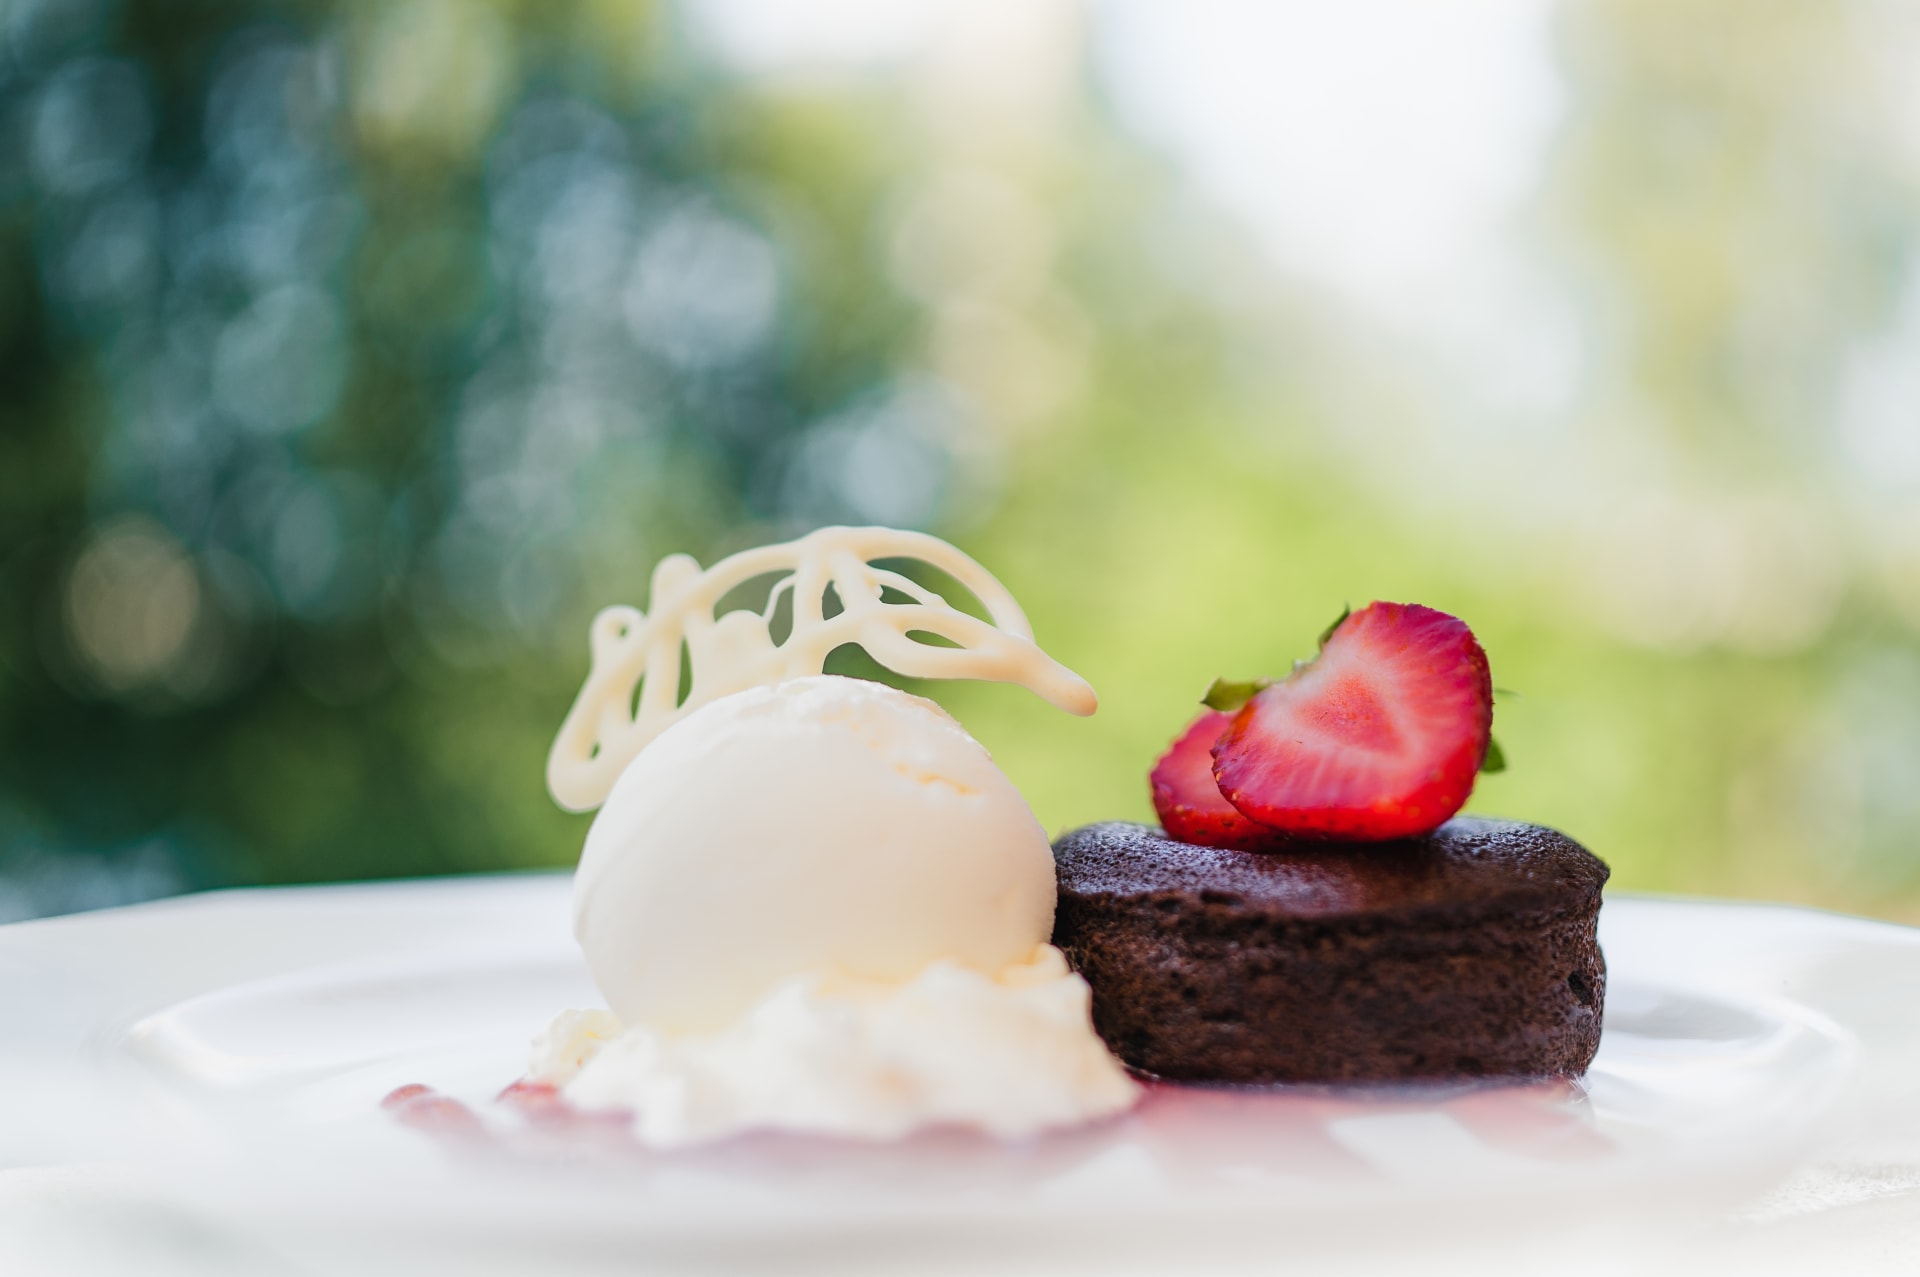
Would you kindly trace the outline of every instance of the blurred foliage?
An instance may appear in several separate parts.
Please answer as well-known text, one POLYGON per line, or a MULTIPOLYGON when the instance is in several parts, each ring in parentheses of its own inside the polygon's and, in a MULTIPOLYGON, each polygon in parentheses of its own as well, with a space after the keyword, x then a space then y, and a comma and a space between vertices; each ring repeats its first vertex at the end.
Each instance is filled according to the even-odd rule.
MULTIPOLYGON (((1076 424, 1084 444, 1026 472, 978 549, 1031 604, 1037 630, 1108 694, 1098 720, 1064 725, 992 688, 944 691, 1056 827, 1118 814, 1151 818, 1138 770, 1185 720, 1212 677, 1282 673, 1345 602, 1417 599, 1468 618, 1487 646, 1498 683, 1523 693, 1496 708, 1510 770, 1482 778, 1470 809, 1551 823, 1586 841, 1614 865, 1616 888, 1787 898, 1903 918, 1920 917, 1920 329, 1914 326, 1920 161, 1908 118, 1890 109, 1920 31, 1873 26, 1874 9, 1785 4, 1760 15, 1722 3, 1565 5, 1559 39, 1570 98, 1531 230, 1558 255, 1568 287, 1585 290, 1586 389, 1546 445, 1525 437, 1486 443, 1412 395, 1395 401, 1407 416, 1390 424, 1310 399, 1321 348, 1294 313, 1221 333, 1193 314, 1104 329, 1100 380, 1076 424), (1245 366, 1276 349, 1297 358, 1247 391, 1245 366)), ((1332 358, 1331 378, 1381 381, 1378 363, 1332 358)))
POLYGON ((895 375, 906 307, 869 261, 865 217, 888 176, 886 124, 838 106, 775 113, 672 56, 666 18, 641 6, 315 6, 251 3, 148 9, 58 4, 9 8, 0 92, 0 259, 5 280, 0 596, 0 844, 20 864, 14 878, 58 893, 60 859, 145 867, 136 888, 283 881, 566 862, 574 841, 539 793, 543 729, 568 699, 592 604, 623 593, 658 553, 738 541, 755 522, 830 507, 802 453, 817 424, 895 375))
POLYGON ((1875 482, 1920 419, 1904 320, 1920 335, 1914 161, 1869 92, 1876 34, 1822 5, 1577 3, 1561 14, 1568 101, 1532 229, 1583 304, 1587 388, 1551 445, 1472 443, 1425 403, 1417 376, 1338 349, 1339 318, 1182 200, 1173 176, 1102 123, 1070 30, 1032 57, 890 81, 757 80, 707 64, 671 12, 642 4, 224 3, 153 7, 18 0, 0 10, 0 862, 0 918, 79 908, 195 887, 569 864, 584 828, 542 793, 544 749, 585 668, 585 622, 598 605, 640 598, 651 562, 674 549, 714 555, 831 520, 925 526, 959 540, 1019 594, 1046 646, 1102 689, 1101 714, 1073 721, 1005 686, 932 687, 994 751, 1050 826, 1148 813, 1144 772, 1214 677, 1282 672, 1345 603, 1413 598, 1467 617, 1493 657, 1509 771, 1483 780, 1474 807, 1565 827, 1616 865, 1616 886, 1782 896, 1906 916, 1920 903, 1920 545, 1911 488, 1875 482))

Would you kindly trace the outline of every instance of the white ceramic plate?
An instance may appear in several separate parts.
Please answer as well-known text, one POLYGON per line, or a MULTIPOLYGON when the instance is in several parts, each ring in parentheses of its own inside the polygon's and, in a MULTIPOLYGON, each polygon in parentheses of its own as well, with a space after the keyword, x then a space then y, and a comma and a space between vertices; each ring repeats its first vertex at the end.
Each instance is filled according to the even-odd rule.
POLYGON ((1353 1270, 1509 1266, 1528 1270, 1741 1256, 1748 1272, 1795 1260, 1795 1244, 1836 1255, 1823 1221, 1901 1207, 1875 1253, 1920 1262, 1920 1212, 1902 1212, 1920 1181, 1920 932, 1796 909, 1613 897, 1601 917, 1610 972, 1604 1044, 1584 1085, 1403 1089, 1158 1090, 1131 1116, 1014 1147, 950 1133, 879 1147, 764 1136, 673 1157, 642 1153, 606 1123, 553 1123, 493 1097, 520 1072, 528 1040, 559 1009, 596 1002, 567 930, 567 880, 551 875, 206 895, 127 910, 0 928, 0 1168, 0 1270, 25 1272, 55 1256, 108 1271, 177 1257, 181 1271, 413 1272, 457 1258, 460 1271, 962 1271, 1264 1270, 1286 1256, 1353 1270), (378 1101, 409 1082, 435 1087, 449 1102, 400 1120, 378 1101))

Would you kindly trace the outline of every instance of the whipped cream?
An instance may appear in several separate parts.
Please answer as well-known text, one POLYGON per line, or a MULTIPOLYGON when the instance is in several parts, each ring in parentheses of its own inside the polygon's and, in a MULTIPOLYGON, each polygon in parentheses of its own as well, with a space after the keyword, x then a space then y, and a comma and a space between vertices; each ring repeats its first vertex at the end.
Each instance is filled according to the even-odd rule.
POLYGON ((1110 1115, 1132 1106, 1138 1089, 1089 1029, 1089 989, 1052 946, 1042 944, 1029 957, 990 976, 952 961, 932 962, 907 982, 858 981, 817 974, 785 981, 727 1028, 711 1033, 675 1034, 642 1024, 627 1029, 611 1011, 566 1012, 535 1042, 529 1075, 554 1084, 580 1109, 630 1111, 638 1139, 655 1149, 681 1147, 759 1128, 873 1139, 895 1138, 929 1125, 960 1125, 1014 1138, 1110 1115))

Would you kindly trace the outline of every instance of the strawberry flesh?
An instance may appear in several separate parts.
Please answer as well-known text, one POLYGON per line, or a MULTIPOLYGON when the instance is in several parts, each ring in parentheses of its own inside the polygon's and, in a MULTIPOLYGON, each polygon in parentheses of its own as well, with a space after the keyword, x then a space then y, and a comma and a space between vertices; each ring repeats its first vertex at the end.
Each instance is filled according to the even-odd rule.
POLYGON ((1285 840, 1283 836, 1242 815, 1222 795, 1213 776, 1212 746, 1234 716, 1210 709, 1194 721, 1158 760, 1150 775, 1154 806, 1169 837, 1192 844, 1248 850, 1268 849, 1285 840))
POLYGON ((1423 834, 1445 822, 1465 804, 1487 751, 1492 719, 1492 690, 1487 658, 1467 626, 1456 618, 1424 606, 1377 602, 1349 616, 1333 630, 1316 659, 1256 695, 1234 715, 1212 747, 1213 777, 1229 806, 1257 825, 1299 836, 1360 841, 1386 840, 1423 834))

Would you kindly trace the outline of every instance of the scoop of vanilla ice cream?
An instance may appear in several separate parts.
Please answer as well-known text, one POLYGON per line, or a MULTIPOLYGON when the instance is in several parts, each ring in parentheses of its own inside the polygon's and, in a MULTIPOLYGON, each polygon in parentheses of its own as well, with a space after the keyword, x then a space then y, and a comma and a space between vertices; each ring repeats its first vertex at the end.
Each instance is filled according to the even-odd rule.
POLYGON ((940 959, 990 975, 1030 960, 1051 934, 1056 884, 1049 840, 1025 801, 979 743, 933 702, 869 681, 822 675, 742 691, 705 705, 663 732, 623 772, 590 830, 575 882, 575 931, 598 987, 620 1022, 672 1033, 722 1030, 795 976, 828 973, 863 981, 905 982, 940 959))

